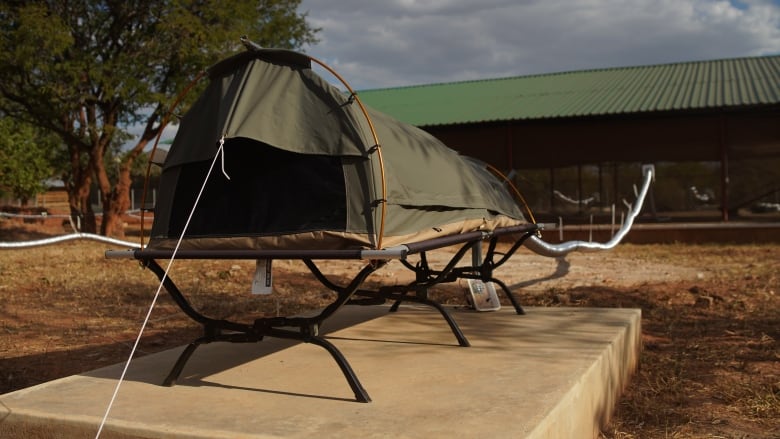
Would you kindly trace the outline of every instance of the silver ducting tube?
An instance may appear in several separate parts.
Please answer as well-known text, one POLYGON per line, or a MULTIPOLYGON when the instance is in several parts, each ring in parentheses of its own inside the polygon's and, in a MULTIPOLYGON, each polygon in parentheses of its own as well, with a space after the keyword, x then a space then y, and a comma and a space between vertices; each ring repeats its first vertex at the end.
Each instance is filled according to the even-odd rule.
POLYGON ((140 248, 140 244, 108 237, 100 235, 88 233, 72 233, 74 234, 64 235, 34 240, 18 242, 0 242, 0 249, 19 249, 50 245, 73 240, 85 239, 131 248, 140 248))
POLYGON ((618 245, 632 227, 634 220, 641 210, 651 182, 654 180, 655 170, 653 165, 643 165, 642 170, 644 177, 644 181, 635 201, 630 207, 625 221, 623 225, 609 241, 604 243, 598 243, 582 241, 568 241, 558 244, 552 244, 544 241, 540 238, 536 236, 531 236, 524 244, 527 248, 536 253, 544 256, 553 257, 560 257, 575 251, 590 252, 609 250, 618 245))

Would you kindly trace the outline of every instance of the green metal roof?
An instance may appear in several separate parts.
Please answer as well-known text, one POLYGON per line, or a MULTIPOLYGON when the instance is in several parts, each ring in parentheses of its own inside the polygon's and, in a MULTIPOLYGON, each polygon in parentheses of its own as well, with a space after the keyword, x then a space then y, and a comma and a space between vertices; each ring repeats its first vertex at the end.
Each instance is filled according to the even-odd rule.
POLYGON ((734 107, 774 105, 780 104, 780 55, 590 70, 515 77, 368 90, 359 92, 359 96, 367 105, 390 115, 404 122, 419 126, 457 124, 509 120, 578 117, 665 111, 695 110, 734 107))

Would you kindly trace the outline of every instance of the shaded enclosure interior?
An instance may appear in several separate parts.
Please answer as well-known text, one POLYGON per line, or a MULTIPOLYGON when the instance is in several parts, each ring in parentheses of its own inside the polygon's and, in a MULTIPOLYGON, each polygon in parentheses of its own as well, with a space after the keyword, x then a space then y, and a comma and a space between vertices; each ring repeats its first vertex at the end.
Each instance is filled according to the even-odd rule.
MULTIPOLYGON (((224 173, 220 160, 216 163, 202 193, 187 230, 186 237, 212 236, 257 236, 303 232, 324 229, 345 232, 347 219, 345 180, 340 157, 294 153, 248 139, 239 138, 226 141, 224 149, 224 173)), ((202 186, 212 162, 196 162, 178 166, 167 171, 162 178, 162 186, 173 180, 174 192, 169 221, 156 221, 153 236, 179 236, 198 195, 193 189, 202 186)))

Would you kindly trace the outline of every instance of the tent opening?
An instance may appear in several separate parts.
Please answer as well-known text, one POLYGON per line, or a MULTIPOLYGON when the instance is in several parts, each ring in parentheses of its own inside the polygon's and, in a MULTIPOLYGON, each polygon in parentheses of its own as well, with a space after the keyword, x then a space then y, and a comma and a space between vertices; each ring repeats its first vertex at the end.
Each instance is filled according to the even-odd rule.
MULTIPOLYGON (((224 161, 229 180, 217 169, 213 170, 187 230, 186 237, 245 236, 259 236, 323 230, 345 231, 347 220, 345 182, 341 159, 334 156, 300 154, 276 148, 264 143, 244 138, 226 139, 224 150, 224 161)), ((197 196, 193 188, 201 186, 211 162, 194 162, 180 167, 170 215, 169 228, 162 233, 170 238, 180 235, 197 196)))

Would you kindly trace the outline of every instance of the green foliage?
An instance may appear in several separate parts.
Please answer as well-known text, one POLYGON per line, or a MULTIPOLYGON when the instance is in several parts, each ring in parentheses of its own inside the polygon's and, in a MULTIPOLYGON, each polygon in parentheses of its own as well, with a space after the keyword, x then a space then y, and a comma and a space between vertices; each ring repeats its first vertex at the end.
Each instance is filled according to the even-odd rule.
MULTIPOLYGON (((162 127, 163 116, 170 110, 179 94, 208 66, 242 49, 240 39, 243 35, 263 46, 299 49, 305 44, 314 43, 317 30, 307 24, 306 15, 296 12, 301 0, 120 0, 0 0, 0 112, 57 135, 68 149, 61 165, 70 167, 66 174, 70 197, 80 198, 71 205, 91 210, 85 195, 91 182, 98 183, 105 208, 127 197, 127 186, 118 182, 162 127), (145 128, 130 151, 120 151, 116 146, 128 138, 126 127, 139 125, 145 128)), ((183 113, 198 94, 192 91, 176 109, 176 113, 183 113)))
POLYGON ((17 123, 9 118, 0 118, 0 188, 11 193, 16 198, 26 201, 44 190, 44 180, 53 176, 54 169, 51 164, 56 144, 55 139, 44 134, 27 124, 17 123))
POLYGON ((240 48, 239 37, 245 34, 262 45, 296 49, 315 41, 314 32, 305 21, 305 15, 296 13, 300 0, 236 1, 153 0, 95 1, 40 0, 23 2, 3 1, 0 16, 0 92, 6 97, 5 110, 36 121, 70 141, 87 148, 101 136, 111 137, 120 126, 148 121, 150 108, 159 112, 203 69, 240 48))

